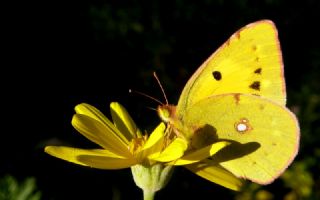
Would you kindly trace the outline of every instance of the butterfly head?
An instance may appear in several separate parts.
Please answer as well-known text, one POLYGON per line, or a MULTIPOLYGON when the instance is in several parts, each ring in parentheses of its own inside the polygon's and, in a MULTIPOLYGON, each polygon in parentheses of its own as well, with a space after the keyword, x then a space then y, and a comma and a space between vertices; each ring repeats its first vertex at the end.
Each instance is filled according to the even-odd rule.
POLYGON ((158 106, 158 107, 157 111, 159 116, 164 122, 169 123, 171 122, 175 115, 176 107, 173 105, 165 104, 167 105, 162 105, 158 106))

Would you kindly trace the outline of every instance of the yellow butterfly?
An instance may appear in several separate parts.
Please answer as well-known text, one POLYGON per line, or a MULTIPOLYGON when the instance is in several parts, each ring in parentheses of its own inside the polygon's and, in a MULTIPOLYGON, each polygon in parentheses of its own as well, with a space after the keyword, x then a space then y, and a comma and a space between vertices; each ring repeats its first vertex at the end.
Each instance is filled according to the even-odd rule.
POLYGON ((159 106, 158 113, 162 120, 167 122, 169 129, 188 140, 193 148, 201 147, 213 141, 222 140, 228 140, 233 143, 206 161, 211 165, 220 165, 238 177, 244 178, 262 184, 268 184, 281 175, 298 153, 300 132, 298 122, 294 114, 285 107, 286 101, 286 94, 282 56, 276 27, 271 20, 261 20, 246 26, 235 33, 214 53, 206 60, 187 82, 180 96, 177 106, 169 105, 159 106))

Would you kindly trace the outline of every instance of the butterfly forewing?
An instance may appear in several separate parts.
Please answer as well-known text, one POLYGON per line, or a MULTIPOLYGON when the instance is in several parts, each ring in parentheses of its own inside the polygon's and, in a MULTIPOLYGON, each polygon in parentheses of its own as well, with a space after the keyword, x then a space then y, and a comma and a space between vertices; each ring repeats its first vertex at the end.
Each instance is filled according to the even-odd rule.
POLYGON ((182 118, 185 111, 189 107, 202 99, 212 95, 231 93, 239 93, 250 94, 267 98, 284 106, 286 101, 285 84, 283 73, 283 67, 282 58, 277 31, 273 23, 267 20, 263 20, 248 25, 241 29, 230 37, 228 41, 224 44, 213 54, 208 58, 194 74, 187 83, 180 97, 177 107, 177 115, 182 118))

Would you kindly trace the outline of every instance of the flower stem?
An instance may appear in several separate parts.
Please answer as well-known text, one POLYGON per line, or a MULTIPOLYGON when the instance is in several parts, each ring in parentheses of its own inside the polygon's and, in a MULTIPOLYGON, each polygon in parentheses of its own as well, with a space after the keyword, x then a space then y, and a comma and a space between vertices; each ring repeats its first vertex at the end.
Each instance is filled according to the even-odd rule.
POLYGON ((154 197, 156 192, 155 192, 151 190, 143 190, 143 199, 146 200, 154 200, 154 197))
POLYGON ((171 177, 174 167, 170 165, 165 165, 161 163, 157 163, 153 165, 144 165, 138 164, 131 167, 131 169, 134 181, 138 187, 139 187, 143 190, 144 200, 153 200, 156 192, 160 190, 165 187, 171 177))

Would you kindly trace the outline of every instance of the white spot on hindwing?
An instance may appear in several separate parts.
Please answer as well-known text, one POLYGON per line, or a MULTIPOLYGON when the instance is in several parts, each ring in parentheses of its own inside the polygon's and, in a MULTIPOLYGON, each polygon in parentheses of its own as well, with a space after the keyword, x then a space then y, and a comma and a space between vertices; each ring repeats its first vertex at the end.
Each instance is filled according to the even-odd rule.
POLYGON ((252 130, 252 128, 250 124, 248 119, 244 118, 242 118, 237 122, 236 122, 234 126, 236 131, 243 134, 244 133, 248 132, 248 131, 252 130))
POLYGON ((242 123, 239 123, 237 126, 237 131, 239 132, 243 132, 247 130, 247 125, 242 123))

